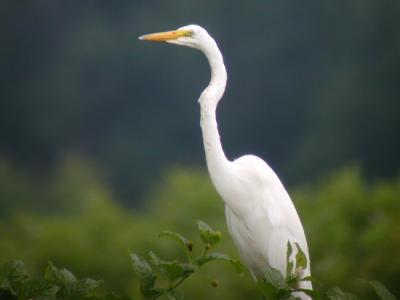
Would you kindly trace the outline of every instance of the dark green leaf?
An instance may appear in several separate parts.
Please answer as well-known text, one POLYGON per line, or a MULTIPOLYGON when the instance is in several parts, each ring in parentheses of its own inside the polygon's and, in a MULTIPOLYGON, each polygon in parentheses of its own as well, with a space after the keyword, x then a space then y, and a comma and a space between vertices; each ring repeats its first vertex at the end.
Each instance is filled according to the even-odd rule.
POLYGON ((175 232, 169 231, 164 231, 159 234, 159 237, 169 237, 173 239, 178 242, 180 246, 184 248, 185 251, 187 251, 191 252, 193 249, 193 243, 189 240, 180 234, 175 232))
POLYGON ((84 278, 86 279, 81 279, 77 281, 70 284, 70 288, 71 296, 85 296, 89 294, 90 293, 101 284, 101 281, 95 280, 88 278, 84 278))
POLYGON ((45 270, 44 278, 59 286, 58 296, 59 296, 63 299, 67 299, 80 297, 87 296, 96 288, 100 285, 101 281, 85 278, 87 279, 83 279, 77 280, 75 276, 71 272, 64 268, 60 269, 56 267, 50 262, 49 263, 45 270))
POLYGON ((11 294, 15 295, 15 289, 17 284, 20 284, 28 278, 28 276, 25 265, 22 261, 13 260, 3 265, 0 269, 0 289, 8 290, 11 294))
POLYGON ((156 276, 153 271, 151 267, 146 260, 139 256, 133 253, 131 253, 132 264, 134 269, 134 271, 139 278, 140 282, 140 292, 144 299, 148 300, 158 296, 162 294, 162 291, 154 287, 156 282, 156 276))
POLYGON ((273 285, 275 287, 279 289, 283 289, 287 288, 287 286, 284 278, 280 271, 276 269, 269 266, 266 266, 264 273, 264 277, 266 281, 273 285))
POLYGON ((297 248, 296 259, 296 269, 302 268, 300 269, 305 269, 307 268, 308 262, 306 257, 299 244, 296 242, 295 244, 297 248))
POLYGON ((148 255, 150 258, 150 263, 154 265, 154 266, 158 266, 164 261, 161 258, 152 251, 151 250, 148 254, 148 255))
POLYGON ((146 260, 139 256, 133 253, 131 253, 131 258, 134 271, 139 278, 139 279, 145 286, 149 287, 153 287, 155 283, 156 279, 156 277, 151 267, 146 260))
POLYGON ((368 282, 374 290, 377 295, 383 300, 397 300, 397 298, 381 283, 377 281, 368 281, 368 282))
POLYGON ((18 299, 24 300, 26 299, 45 300, 50 299, 54 299, 59 287, 50 281, 45 279, 28 279, 23 284, 19 286, 17 291, 18 295, 18 299))
POLYGON ((244 272, 244 268, 243 264, 239 261, 232 258, 225 254, 219 253, 212 253, 207 255, 206 255, 197 259, 195 263, 199 266, 201 266, 211 261, 217 261, 215 260, 225 261, 229 262, 235 269, 238 273, 243 274, 244 272))
POLYGON ((175 262, 164 262, 162 265, 164 275, 171 281, 173 281, 177 279, 187 277, 187 276, 195 271, 197 267, 194 265, 186 264, 182 264, 175 262))
POLYGON ((289 275, 289 277, 286 277, 285 281, 288 286, 288 287, 293 288, 298 288, 299 284, 297 283, 299 283, 299 279, 297 275, 293 273, 294 274, 289 275))
POLYGON ((292 274, 293 274, 294 265, 293 262, 289 261, 287 263, 287 270, 286 277, 288 280, 289 282, 291 278, 293 278, 292 274))
POLYGON ((49 280, 58 285, 63 285, 69 283, 75 282, 76 278, 71 272, 64 268, 65 269, 60 269, 56 267, 50 262, 48 262, 48 264, 45 270, 44 278, 49 280))
POLYGON ((277 300, 279 289, 270 283, 265 281, 266 280, 258 280, 257 283, 257 287, 262 294, 263 295, 269 300, 277 300))
POLYGON ((198 219, 197 224, 198 228, 201 238, 207 247, 210 248, 214 246, 215 244, 219 242, 222 236, 221 232, 217 231, 214 231, 209 225, 204 222, 198 219))
POLYGON ((186 277, 197 269, 197 265, 179 263, 178 261, 165 261, 161 259, 153 252, 149 252, 150 260, 153 265, 158 267, 159 269, 161 274, 170 281, 172 281, 177 280, 177 279, 186 277))

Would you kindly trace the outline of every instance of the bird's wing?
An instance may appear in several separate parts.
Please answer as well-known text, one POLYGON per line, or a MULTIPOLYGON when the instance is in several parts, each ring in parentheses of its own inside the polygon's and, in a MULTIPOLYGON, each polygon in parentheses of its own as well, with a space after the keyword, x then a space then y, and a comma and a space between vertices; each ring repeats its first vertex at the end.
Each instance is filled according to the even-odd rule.
POLYGON ((270 167, 262 160, 256 156, 246 155, 234 161, 236 168, 242 179, 242 183, 237 184, 245 191, 246 195, 242 195, 243 201, 247 201, 251 210, 240 222, 245 223, 250 238, 257 253, 261 253, 267 263, 272 267, 276 268, 285 274, 286 270, 286 260, 287 242, 298 242, 308 259, 308 250, 305 236, 302 225, 296 210, 289 196, 278 177, 270 167))

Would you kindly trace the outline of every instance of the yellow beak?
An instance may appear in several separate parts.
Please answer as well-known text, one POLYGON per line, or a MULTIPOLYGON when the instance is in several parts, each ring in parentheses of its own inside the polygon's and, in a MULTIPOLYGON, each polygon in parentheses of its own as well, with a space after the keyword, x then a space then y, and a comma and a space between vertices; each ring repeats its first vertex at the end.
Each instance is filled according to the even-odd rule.
POLYGON ((179 37, 190 36, 192 31, 188 30, 174 30, 172 31, 162 32, 149 34, 140 36, 138 40, 156 41, 160 41, 159 42, 163 41, 174 40, 178 39, 179 37))

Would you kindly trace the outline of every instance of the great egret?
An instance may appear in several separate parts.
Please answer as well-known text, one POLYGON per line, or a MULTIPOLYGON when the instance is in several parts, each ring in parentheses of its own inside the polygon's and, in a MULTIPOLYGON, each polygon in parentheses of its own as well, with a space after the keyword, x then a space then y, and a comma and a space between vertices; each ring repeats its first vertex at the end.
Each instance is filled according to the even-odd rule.
MULTIPOLYGON (((209 61, 211 72, 211 79, 209 84, 200 96, 199 100, 201 111, 201 126, 208 170, 214 186, 225 203, 225 209, 226 219, 229 231, 242 259, 255 278, 263 278, 266 265, 278 269, 284 276, 286 273, 286 253, 288 241, 292 243, 298 243, 304 252, 309 263, 309 255, 306 239, 302 225, 293 203, 278 177, 270 167, 261 159, 253 155, 245 155, 233 161, 227 159, 222 147, 218 130, 216 118, 216 108, 225 90, 227 75, 222 55, 214 39, 201 27, 197 25, 188 25, 172 31, 149 34, 141 36, 138 39, 150 41, 162 41, 174 44, 195 48, 203 52, 209 61)), ((300 288, 312 289, 310 281, 301 281, 300 288)), ((311 275, 309 264, 304 271, 305 276, 311 275)), ((309 300, 307 295, 300 293, 296 295, 309 300)))

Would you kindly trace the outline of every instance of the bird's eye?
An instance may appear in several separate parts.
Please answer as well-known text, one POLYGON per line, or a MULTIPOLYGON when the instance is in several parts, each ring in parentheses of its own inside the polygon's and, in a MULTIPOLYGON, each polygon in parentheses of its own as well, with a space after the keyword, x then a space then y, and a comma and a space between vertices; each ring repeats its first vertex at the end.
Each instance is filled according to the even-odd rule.
POLYGON ((193 30, 188 30, 185 35, 185 36, 190 37, 192 37, 194 33, 193 30))

